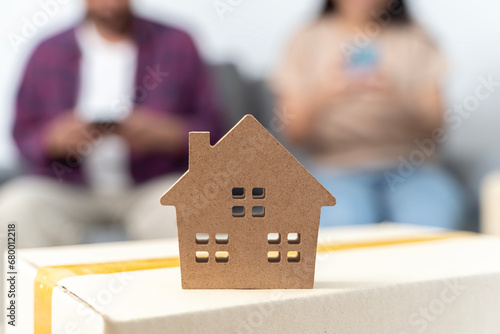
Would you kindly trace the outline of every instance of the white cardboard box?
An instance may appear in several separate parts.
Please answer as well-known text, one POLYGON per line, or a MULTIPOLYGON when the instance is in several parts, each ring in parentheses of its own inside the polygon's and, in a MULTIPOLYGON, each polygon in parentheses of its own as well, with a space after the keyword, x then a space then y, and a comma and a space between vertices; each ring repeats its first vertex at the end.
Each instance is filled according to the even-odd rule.
MULTIPOLYGON (((345 250, 319 253, 317 260, 315 286, 313 290, 181 290, 179 267, 107 274, 77 276, 58 280, 49 303, 52 308, 52 333, 64 334, 187 333, 343 333, 354 334, 358 333, 411 334, 415 333, 466 334, 500 333, 500 238, 471 235, 432 241, 406 243, 408 238, 427 238, 443 231, 402 225, 385 224, 369 227, 328 229, 320 231, 320 244, 339 246, 345 250)), ((175 240, 166 240, 23 250, 18 251, 18 297, 16 303, 16 327, 5 325, 6 334, 23 333, 34 333, 34 309, 42 305, 34 306, 35 278, 41 267, 177 257, 177 244, 175 240)), ((38 331, 44 334, 51 331, 38 331)))

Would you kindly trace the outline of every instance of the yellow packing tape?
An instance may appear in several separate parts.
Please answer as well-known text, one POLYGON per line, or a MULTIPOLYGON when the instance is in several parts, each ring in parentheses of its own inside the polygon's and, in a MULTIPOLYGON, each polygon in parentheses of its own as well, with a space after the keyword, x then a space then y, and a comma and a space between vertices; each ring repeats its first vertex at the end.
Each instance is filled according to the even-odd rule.
MULTIPOLYGON (((115 262, 41 267, 38 270, 35 280, 34 291, 34 334, 52 334, 52 293, 54 288, 61 279, 77 276, 100 274, 109 274, 122 272, 146 270, 177 267, 180 265, 179 258, 162 258, 158 259, 151 259, 115 262)), ((375 247, 443 240, 470 236, 475 234, 464 232, 450 232, 448 233, 436 234, 427 236, 411 237, 400 239, 395 239, 372 241, 348 243, 320 244, 318 247, 318 253, 355 249, 375 247)))

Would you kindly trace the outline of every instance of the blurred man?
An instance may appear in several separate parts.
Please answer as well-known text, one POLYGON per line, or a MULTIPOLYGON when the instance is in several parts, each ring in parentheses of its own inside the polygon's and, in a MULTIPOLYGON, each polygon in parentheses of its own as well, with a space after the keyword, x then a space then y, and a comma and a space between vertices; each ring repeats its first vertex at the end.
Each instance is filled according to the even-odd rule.
POLYGON ((159 206, 159 198, 187 167, 187 140, 189 131, 199 130, 210 131, 214 140, 220 132, 220 122, 207 72, 189 36, 181 31, 134 17, 128 0, 87 0, 87 17, 79 26, 46 40, 36 49, 27 66, 17 98, 14 136, 22 154, 31 167, 31 175, 13 181, 0 190, 0 223, 18 223, 18 246, 45 246, 78 243, 85 239, 89 225, 104 222, 123 222, 132 238, 176 237, 175 210, 159 206))

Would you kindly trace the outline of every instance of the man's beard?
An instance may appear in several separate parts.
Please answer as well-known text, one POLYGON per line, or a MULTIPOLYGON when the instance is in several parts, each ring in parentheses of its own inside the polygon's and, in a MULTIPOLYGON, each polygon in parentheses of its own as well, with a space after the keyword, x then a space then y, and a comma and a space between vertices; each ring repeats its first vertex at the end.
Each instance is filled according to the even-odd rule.
POLYGON ((88 13, 88 18, 109 30, 117 32, 123 32, 128 30, 131 20, 132 16, 130 10, 126 10, 119 12, 114 15, 110 16, 111 15, 101 15, 92 13, 88 13))

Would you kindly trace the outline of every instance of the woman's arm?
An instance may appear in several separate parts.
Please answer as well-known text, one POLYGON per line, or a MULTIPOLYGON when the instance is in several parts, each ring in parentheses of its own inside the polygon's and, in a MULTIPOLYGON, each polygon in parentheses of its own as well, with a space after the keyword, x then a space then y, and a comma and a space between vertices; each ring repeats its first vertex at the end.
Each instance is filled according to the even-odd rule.
POLYGON ((419 113, 421 116, 422 124, 423 128, 427 130, 426 132, 430 133, 434 130, 438 128, 442 127, 443 123, 444 111, 444 105, 442 95, 442 89, 436 84, 429 84, 428 87, 425 87, 420 95, 422 96, 420 102, 419 109, 419 113))

